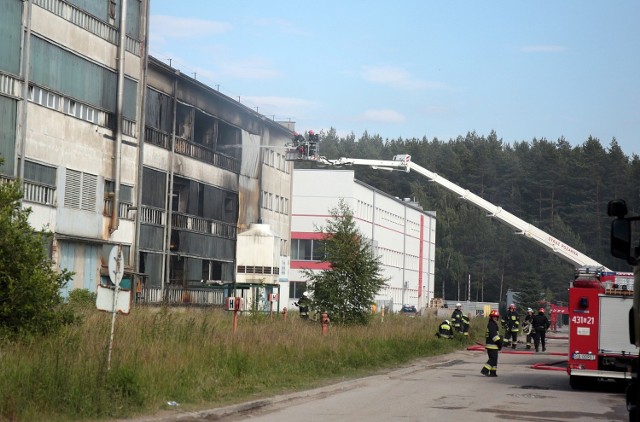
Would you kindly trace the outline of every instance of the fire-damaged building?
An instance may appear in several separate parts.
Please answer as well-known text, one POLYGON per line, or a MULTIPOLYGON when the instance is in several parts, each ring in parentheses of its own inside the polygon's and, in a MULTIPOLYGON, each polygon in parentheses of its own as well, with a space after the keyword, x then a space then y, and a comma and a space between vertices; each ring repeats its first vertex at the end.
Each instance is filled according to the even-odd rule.
POLYGON ((33 227, 52 232, 51 255, 56 266, 75 272, 65 291, 83 287, 91 291, 110 284, 107 260, 114 246, 122 246, 124 266, 123 289, 130 289, 137 300, 222 304, 226 295, 244 296, 247 306, 267 307, 266 298, 277 298, 280 283, 286 281, 290 232, 291 164, 284 159, 284 145, 292 138, 293 123, 281 124, 147 54, 149 0, 94 2, 75 0, 3 0, 0 10, 0 155, 4 161, 0 170, 0 179, 20 180, 24 195, 22 206, 33 209, 28 219, 33 227), (271 236, 272 254, 252 254, 246 249, 256 242, 240 234, 256 232, 260 237, 271 236))

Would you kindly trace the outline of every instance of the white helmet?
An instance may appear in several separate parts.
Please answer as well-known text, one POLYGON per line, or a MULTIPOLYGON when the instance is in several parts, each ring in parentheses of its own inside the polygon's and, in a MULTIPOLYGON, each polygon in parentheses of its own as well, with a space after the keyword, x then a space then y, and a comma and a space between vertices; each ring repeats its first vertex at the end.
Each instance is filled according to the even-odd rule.
POLYGON ((533 309, 529 307, 527 310, 527 312, 533 312, 533 309))
POLYGON ((456 306, 457 308, 462 306, 461 303, 456 303, 456 306))
POLYGON ((444 322, 446 325, 450 325, 450 324, 449 320, 445 320, 444 322))
POLYGON ((307 291, 303 292, 302 296, 304 297, 308 297, 308 295, 309 295, 307 291))

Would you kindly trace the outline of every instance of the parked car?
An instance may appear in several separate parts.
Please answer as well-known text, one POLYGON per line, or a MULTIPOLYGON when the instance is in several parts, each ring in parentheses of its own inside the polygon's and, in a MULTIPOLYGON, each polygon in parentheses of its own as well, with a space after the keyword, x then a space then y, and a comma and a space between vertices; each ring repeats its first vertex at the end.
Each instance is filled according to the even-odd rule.
POLYGON ((416 306, 412 305, 403 305, 400 311, 400 314, 410 317, 414 317, 416 316, 418 312, 416 306))

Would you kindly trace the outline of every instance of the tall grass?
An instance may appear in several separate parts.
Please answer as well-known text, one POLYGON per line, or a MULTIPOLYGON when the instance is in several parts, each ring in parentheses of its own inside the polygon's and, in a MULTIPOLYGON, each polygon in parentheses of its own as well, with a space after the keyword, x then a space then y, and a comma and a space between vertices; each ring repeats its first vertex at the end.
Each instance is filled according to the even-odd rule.
POLYGON ((416 358, 444 353, 464 347, 484 334, 484 319, 472 325, 472 338, 439 339, 434 336, 439 321, 428 318, 408 318, 396 315, 387 316, 382 323, 378 317, 368 326, 331 326, 323 337, 319 323, 303 321, 291 314, 286 321, 278 314, 272 318, 253 315, 239 318, 237 333, 233 333, 232 314, 221 310, 197 309, 135 308, 129 316, 117 316, 110 371, 107 364, 111 314, 87 310, 82 324, 71 326, 52 337, 0 343, 0 421, 59 421, 121 418, 150 413, 163 409, 168 401, 177 401, 183 409, 214 407, 321 384, 337 378, 366 374, 380 368, 397 366, 416 358))

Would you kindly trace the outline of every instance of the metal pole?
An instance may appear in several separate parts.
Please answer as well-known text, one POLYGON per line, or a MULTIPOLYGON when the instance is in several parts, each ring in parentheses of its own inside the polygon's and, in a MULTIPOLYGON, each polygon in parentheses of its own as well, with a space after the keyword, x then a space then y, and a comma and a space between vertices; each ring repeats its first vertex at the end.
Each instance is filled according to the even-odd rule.
POLYGON ((177 96, 178 76, 174 74, 173 99, 173 115, 172 132, 170 144, 170 156, 168 178, 166 185, 167 204, 166 211, 167 220, 165 222, 164 244, 163 251, 163 273, 161 287, 161 293, 164 302, 165 292, 165 280, 168 284, 170 273, 170 249, 172 225, 173 190, 173 181, 174 171, 173 171, 175 156, 175 145, 177 118, 177 96))
POLYGON ((114 189, 114 195, 112 201, 112 208, 109 231, 110 234, 116 231, 119 226, 119 211, 120 193, 121 173, 122 151, 123 120, 124 88, 125 62, 126 26, 127 1, 122 0, 120 11, 119 38, 117 64, 118 71, 117 76, 117 89, 115 118, 116 122, 114 161, 113 167, 114 189))
MULTIPOLYGON (((32 10, 33 1, 29 0, 27 4, 26 29, 25 41, 24 41, 22 65, 23 80, 22 91, 22 100, 20 112, 20 144, 19 155, 20 159, 19 174, 20 183, 22 192, 24 192, 24 179, 25 159, 27 124, 28 91, 29 83, 30 57, 30 49, 32 10)), ((22 204, 23 198, 21 195, 20 204, 22 204)))
POLYGON ((112 354, 113 344, 115 329, 115 325, 117 310, 117 301, 120 281, 118 279, 118 275, 121 271, 122 257, 122 246, 120 243, 118 246, 118 251, 116 261, 116 271, 112 279, 115 285, 113 301, 111 325, 109 346, 108 355, 108 365, 107 369, 110 370, 111 368, 111 358, 112 354))
POLYGON ((140 104, 138 122, 139 122, 138 141, 138 148, 139 152, 138 159, 138 167, 136 197, 136 204, 137 209, 136 213, 133 258, 135 272, 140 273, 140 261, 139 256, 140 244, 139 244, 141 224, 140 217, 142 210, 142 190, 143 180, 144 158, 145 129, 146 123, 146 78, 148 66, 148 48, 150 3, 147 1, 143 3, 145 5, 144 20, 144 38, 145 40, 143 44, 144 51, 143 56, 143 67, 140 79, 140 87, 139 92, 140 104))

